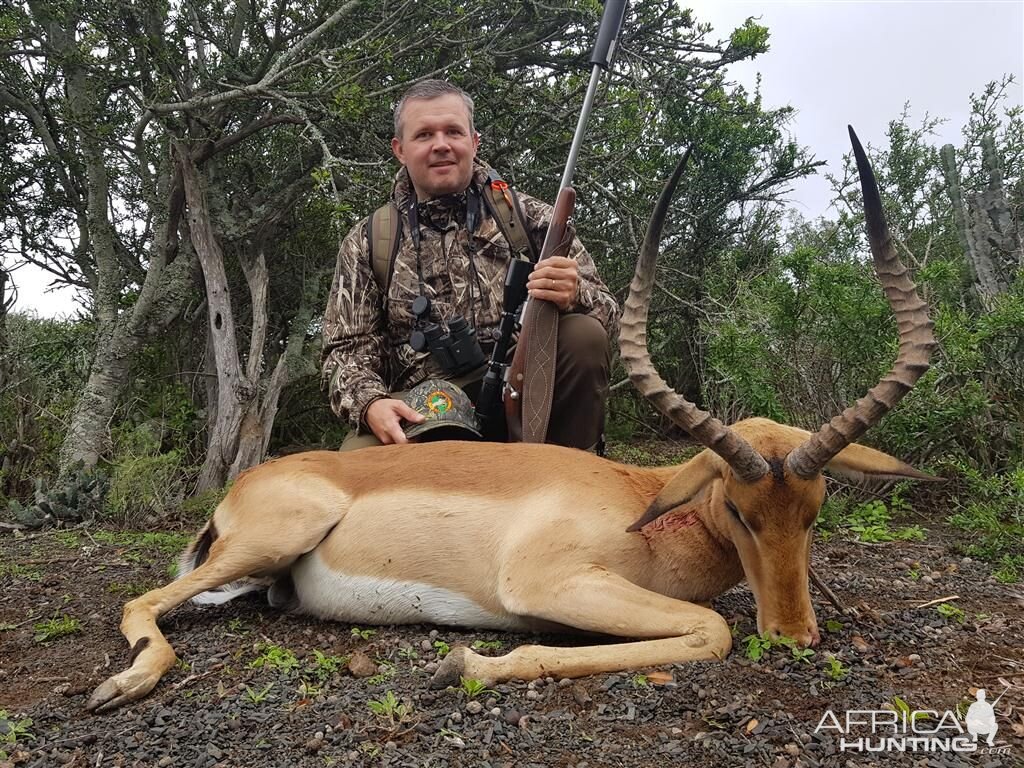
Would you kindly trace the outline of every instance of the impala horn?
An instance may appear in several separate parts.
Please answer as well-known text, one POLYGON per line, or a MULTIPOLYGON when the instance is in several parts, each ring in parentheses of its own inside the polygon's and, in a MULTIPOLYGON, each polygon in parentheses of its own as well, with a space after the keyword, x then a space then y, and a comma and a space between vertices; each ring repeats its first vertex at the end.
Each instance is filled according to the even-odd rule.
POLYGON ((865 153, 853 129, 849 130, 861 182, 868 238, 877 274, 896 319, 899 332, 899 351, 897 359, 889 373, 861 399, 824 425, 804 443, 791 452, 786 460, 786 468, 799 477, 809 479, 820 473, 829 461, 873 426, 905 396, 929 367, 930 356, 936 345, 925 302, 920 298, 906 268, 899 259, 883 213, 877 182, 865 153))
MULTIPOLYGON (((633 386, 663 414, 725 460, 739 479, 747 483, 756 482, 769 471, 768 463, 738 434, 708 413, 701 410, 670 388, 654 369, 647 346, 646 331, 649 306, 655 280, 655 269, 663 226, 673 195, 692 152, 687 149, 664 188, 651 216, 622 316, 619 342, 621 356, 633 386)), ((630 527, 634 530, 643 520, 630 527)))

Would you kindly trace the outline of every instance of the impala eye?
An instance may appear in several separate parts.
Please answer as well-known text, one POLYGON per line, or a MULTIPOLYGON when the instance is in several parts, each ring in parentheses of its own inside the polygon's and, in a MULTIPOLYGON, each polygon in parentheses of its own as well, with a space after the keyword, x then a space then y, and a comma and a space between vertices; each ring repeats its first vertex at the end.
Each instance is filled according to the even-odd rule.
POLYGON ((737 507, 730 501, 726 499, 725 503, 728 509, 734 518, 739 522, 745 526, 746 525, 739 512, 737 507))

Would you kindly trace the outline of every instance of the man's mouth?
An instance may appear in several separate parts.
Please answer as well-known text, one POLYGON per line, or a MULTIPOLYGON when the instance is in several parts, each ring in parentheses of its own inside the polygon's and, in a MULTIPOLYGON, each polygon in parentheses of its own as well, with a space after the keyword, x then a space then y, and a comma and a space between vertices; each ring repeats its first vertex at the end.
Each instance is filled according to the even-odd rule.
POLYGON ((433 163, 429 166, 432 168, 439 168, 452 166, 456 164, 454 161, 442 161, 433 163))

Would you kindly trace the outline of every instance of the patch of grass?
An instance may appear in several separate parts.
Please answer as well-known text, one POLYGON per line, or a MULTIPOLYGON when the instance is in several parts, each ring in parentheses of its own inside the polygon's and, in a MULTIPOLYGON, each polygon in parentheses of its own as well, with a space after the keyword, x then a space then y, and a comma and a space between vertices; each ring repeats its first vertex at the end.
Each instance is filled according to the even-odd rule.
POLYGON ((267 698, 275 683, 271 682, 258 691, 253 690, 247 683, 244 687, 246 698, 255 705, 262 703, 267 698))
POLYGON ((802 661, 810 665, 810 657, 816 653, 812 648, 805 648, 791 647, 791 653, 794 659, 798 661, 802 661))
POLYGON ((924 531, 917 525, 896 529, 891 528, 891 512, 884 502, 876 500, 857 505, 853 510, 847 524, 848 529, 856 534, 859 540, 870 543, 903 540, 909 540, 920 541, 925 539, 924 531))
POLYGON ((46 643, 81 631, 81 624, 80 620, 65 615, 60 618, 55 617, 43 622, 36 623, 32 626, 36 632, 34 639, 37 643, 46 643))
POLYGON ((826 630, 831 633, 837 633, 842 631, 844 625, 840 622, 834 619, 826 620, 825 625, 826 630))
POLYGON ((794 637, 782 636, 773 639, 768 633, 762 633, 758 635, 751 634, 743 639, 746 657, 753 661, 760 661, 770 650, 778 648, 785 648, 789 649, 793 658, 798 661, 802 661, 809 664, 811 656, 815 655, 815 650, 808 648, 799 648, 794 637))
POLYGON ((69 549, 78 549, 80 546, 80 536, 76 532, 68 530, 62 530, 53 533, 53 539, 62 546, 69 549))
POLYGON ((372 676, 367 678, 367 683, 373 685, 378 685, 382 684, 394 676, 396 672, 395 665, 386 660, 376 659, 375 661, 379 670, 378 674, 372 676))
POLYGON ((411 646, 399 648, 398 653, 399 658, 409 661, 415 660, 419 658, 419 654, 417 650, 411 646))
POLYGON ((312 675, 321 683, 322 683, 345 667, 351 659, 347 656, 328 655, 318 650, 314 650, 314 661, 311 666, 310 670, 312 675))
POLYGON ((831 679, 837 681, 845 679, 850 674, 850 669, 843 664, 836 656, 829 654, 826 658, 825 674, 831 679))
POLYGON ((20 578, 37 582, 41 580, 43 576, 43 572, 37 568, 29 566, 25 566, 15 563, 0 563, 0 578, 10 577, 11 578, 20 578))
POLYGON ((97 542, 130 549, 142 549, 167 554, 179 554, 188 545, 192 537, 188 534, 169 532, 153 532, 115 531, 98 530, 91 535, 97 542))
POLYGON ((909 507, 897 488, 891 497, 888 505, 879 499, 857 504, 849 496, 835 495, 828 498, 823 505, 816 524, 823 539, 827 540, 830 535, 844 531, 854 534, 859 540, 871 543, 908 540, 920 541, 925 539, 925 531, 918 525, 893 528, 893 514, 909 511, 909 507))
POLYGON ((6 710, 0 709, 0 723, 3 723, 5 727, 0 731, 0 743, 10 745, 12 745, 19 741, 30 741, 35 740, 35 736, 30 730, 34 720, 27 718, 13 719, 6 710))
POLYGON ((985 473, 962 462, 950 462, 943 473, 956 475, 965 487, 965 492, 952 500, 958 510, 946 519, 954 527, 972 534, 972 543, 965 548, 967 554, 998 565, 993 575, 1002 583, 1015 583, 1024 578, 1024 465, 1002 474, 985 473))
POLYGON ((934 607, 939 615, 948 620, 952 620, 959 624, 965 623, 966 615, 962 609, 950 603, 940 603, 934 607))
POLYGON ((472 643, 471 649, 476 650, 501 650, 503 646, 502 641, 498 640, 487 641, 483 640, 477 640, 472 643))
POLYGON ((263 668, 276 670, 288 673, 299 667, 299 661, 292 651, 277 645, 271 644, 261 646, 259 654, 255 659, 248 664, 248 668, 257 669, 263 668))
POLYGON ((637 688, 647 688, 651 685, 647 675, 638 673, 632 676, 631 681, 632 685, 637 688))
POLYGON ((389 690, 378 699, 371 699, 366 703, 373 713, 379 717, 389 720, 391 724, 395 725, 405 720, 414 711, 411 703, 403 702, 399 700, 393 691, 389 690))
POLYGON ((482 681, 472 678, 461 677, 459 689, 467 698, 472 699, 485 693, 496 694, 497 692, 488 688, 482 681))
POLYGON ((106 586, 106 591, 113 595, 128 599, 137 597, 151 590, 157 586, 150 582, 144 583, 111 582, 106 586))
POLYGON ((432 644, 436 651, 438 659, 442 659, 450 653, 451 648, 447 642, 439 640, 435 640, 432 644))

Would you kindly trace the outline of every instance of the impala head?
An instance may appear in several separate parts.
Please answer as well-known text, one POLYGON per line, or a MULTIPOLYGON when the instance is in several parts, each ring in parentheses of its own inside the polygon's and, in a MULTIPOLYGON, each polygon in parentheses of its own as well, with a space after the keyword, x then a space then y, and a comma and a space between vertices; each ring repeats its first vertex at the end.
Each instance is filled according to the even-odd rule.
POLYGON ((650 222, 622 318, 621 355, 634 386, 662 412, 708 448, 683 466, 629 531, 635 531, 702 493, 710 493, 708 527, 734 545, 757 604, 758 631, 793 637, 804 646, 817 643, 819 636, 808 589, 811 529, 825 497, 824 468, 857 480, 865 477, 935 479, 886 454, 854 443, 907 393, 926 370, 935 344, 925 305, 896 254, 883 215, 877 185, 863 149, 851 127, 850 133, 861 179, 868 235, 876 270, 895 315, 900 335, 900 353, 891 371, 867 395, 813 434, 764 419, 751 419, 729 427, 675 393, 655 371, 646 346, 646 322, 661 231, 671 198, 687 163, 689 152, 683 157, 659 198, 650 222))

